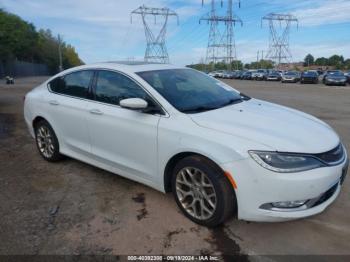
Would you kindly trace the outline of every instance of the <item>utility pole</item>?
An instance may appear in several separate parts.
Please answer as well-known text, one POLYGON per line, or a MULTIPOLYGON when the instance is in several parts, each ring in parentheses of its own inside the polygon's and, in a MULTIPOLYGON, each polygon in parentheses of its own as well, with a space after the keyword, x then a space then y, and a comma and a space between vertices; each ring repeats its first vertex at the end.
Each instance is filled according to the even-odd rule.
POLYGON ((293 22, 294 22, 298 25, 298 19, 294 16, 290 14, 284 14, 270 13, 262 18, 261 25, 263 25, 263 20, 268 21, 269 29, 270 32, 269 37, 269 46, 268 51, 266 57, 270 59, 276 63, 276 65, 280 65, 283 62, 291 62, 292 56, 289 47, 289 41, 290 29, 293 22))
POLYGON ((169 57, 166 46, 165 41, 168 19, 171 16, 175 16, 177 19, 177 23, 179 23, 178 19, 178 15, 173 11, 168 8, 153 8, 147 7, 143 5, 131 12, 131 24, 132 22, 132 15, 136 14, 141 16, 144 27, 147 44, 144 59, 147 62, 152 62, 169 63, 169 57), (163 24, 157 36, 153 34, 149 24, 146 19, 147 16, 153 16, 156 24, 157 17, 163 17, 163 24))
POLYGON ((61 38, 59 34, 58 35, 58 48, 59 64, 59 72, 63 71, 62 58, 62 54, 61 45, 62 47, 61 38))
MULTIPOLYGON (((237 16, 233 14, 233 0, 227 0, 227 11, 225 16, 221 16, 217 15, 216 9, 216 5, 215 0, 211 0, 211 11, 205 15, 200 18, 199 22, 203 21, 207 21, 210 26, 206 58, 206 63, 208 64, 212 63, 212 70, 214 69, 217 62, 222 61, 226 64, 228 70, 232 70, 232 62, 237 60, 233 28, 237 22, 243 25, 242 20, 237 16), (225 27, 223 33, 220 29, 220 23, 224 23, 225 27)), ((221 6, 223 6, 223 1, 221 0, 221 6)), ((202 0, 202 6, 205 2, 202 0)), ((239 1, 239 7, 240 5, 240 0, 239 1)))

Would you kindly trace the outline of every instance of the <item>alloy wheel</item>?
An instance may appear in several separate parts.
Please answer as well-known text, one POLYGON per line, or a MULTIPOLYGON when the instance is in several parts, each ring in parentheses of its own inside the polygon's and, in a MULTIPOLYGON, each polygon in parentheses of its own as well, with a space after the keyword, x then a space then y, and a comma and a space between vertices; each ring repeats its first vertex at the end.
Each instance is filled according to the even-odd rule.
POLYGON ((200 220, 205 220, 211 217, 214 213, 216 209, 217 202, 217 198, 215 190, 213 185, 208 176, 202 171, 196 168, 192 167, 185 167, 178 172, 176 176, 176 193, 180 203, 187 213, 193 217, 200 220))
POLYGON ((51 158, 53 156, 55 149, 51 132, 48 127, 44 126, 40 126, 37 130, 36 134, 36 138, 39 150, 43 155, 43 156, 47 158, 51 158))

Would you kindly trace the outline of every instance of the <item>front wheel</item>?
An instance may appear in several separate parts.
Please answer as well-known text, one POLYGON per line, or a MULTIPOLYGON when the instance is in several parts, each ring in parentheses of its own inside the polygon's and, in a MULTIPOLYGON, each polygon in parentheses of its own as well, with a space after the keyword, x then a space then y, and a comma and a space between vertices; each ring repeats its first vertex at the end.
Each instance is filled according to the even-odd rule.
POLYGON ((172 191, 177 204, 184 214, 193 221, 198 224, 210 227, 214 227, 220 225, 234 213, 236 206, 236 199, 233 187, 232 186, 221 170, 213 163, 209 160, 203 157, 197 156, 191 156, 183 159, 176 165, 173 171, 172 182, 172 191))
POLYGON ((51 162, 55 162, 60 160, 64 157, 59 153, 59 143, 54 131, 48 122, 44 120, 42 120, 35 124, 35 135, 37 147, 39 151, 39 152, 44 159, 51 162))

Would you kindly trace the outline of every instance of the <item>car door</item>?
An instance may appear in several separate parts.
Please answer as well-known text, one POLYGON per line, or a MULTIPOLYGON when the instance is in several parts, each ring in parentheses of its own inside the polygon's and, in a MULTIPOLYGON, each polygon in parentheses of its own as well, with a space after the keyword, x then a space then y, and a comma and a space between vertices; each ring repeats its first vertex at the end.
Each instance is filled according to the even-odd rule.
POLYGON ((160 117, 158 114, 145 113, 138 111, 123 108, 119 106, 119 100, 127 98, 142 98, 152 104, 150 96, 140 86, 127 76, 117 72, 105 70, 97 71, 94 87, 94 101, 89 102, 88 108, 89 114, 88 119, 88 123, 91 142, 91 152, 97 159, 105 164, 112 166, 120 175, 135 176, 133 177, 151 181, 157 172, 157 130, 160 117))
POLYGON ((50 92, 46 100, 48 104, 46 113, 50 116, 50 118, 53 123, 55 131, 59 137, 61 151, 68 154, 73 151, 77 153, 90 153, 90 143, 87 128, 86 116, 87 98, 89 91, 89 87, 92 82, 94 72, 90 70, 83 70, 64 75, 53 80, 48 84, 50 92))

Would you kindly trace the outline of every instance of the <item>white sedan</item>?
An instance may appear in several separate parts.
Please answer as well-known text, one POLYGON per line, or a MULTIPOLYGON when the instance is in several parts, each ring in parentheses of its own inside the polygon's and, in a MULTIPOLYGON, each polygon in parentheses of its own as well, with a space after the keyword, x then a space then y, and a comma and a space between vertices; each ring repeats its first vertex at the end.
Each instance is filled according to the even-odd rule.
POLYGON ((163 192, 172 191, 179 207, 187 217, 197 223, 208 226, 217 226, 235 213, 239 219, 253 221, 280 221, 300 218, 320 213, 337 198, 347 172, 348 160, 346 151, 338 136, 330 126, 315 117, 292 109, 249 97, 215 79, 195 70, 170 65, 135 63, 105 63, 82 66, 63 71, 32 90, 25 97, 24 111, 25 121, 42 157, 49 161, 58 161, 65 155, 139 182, 163 192))

